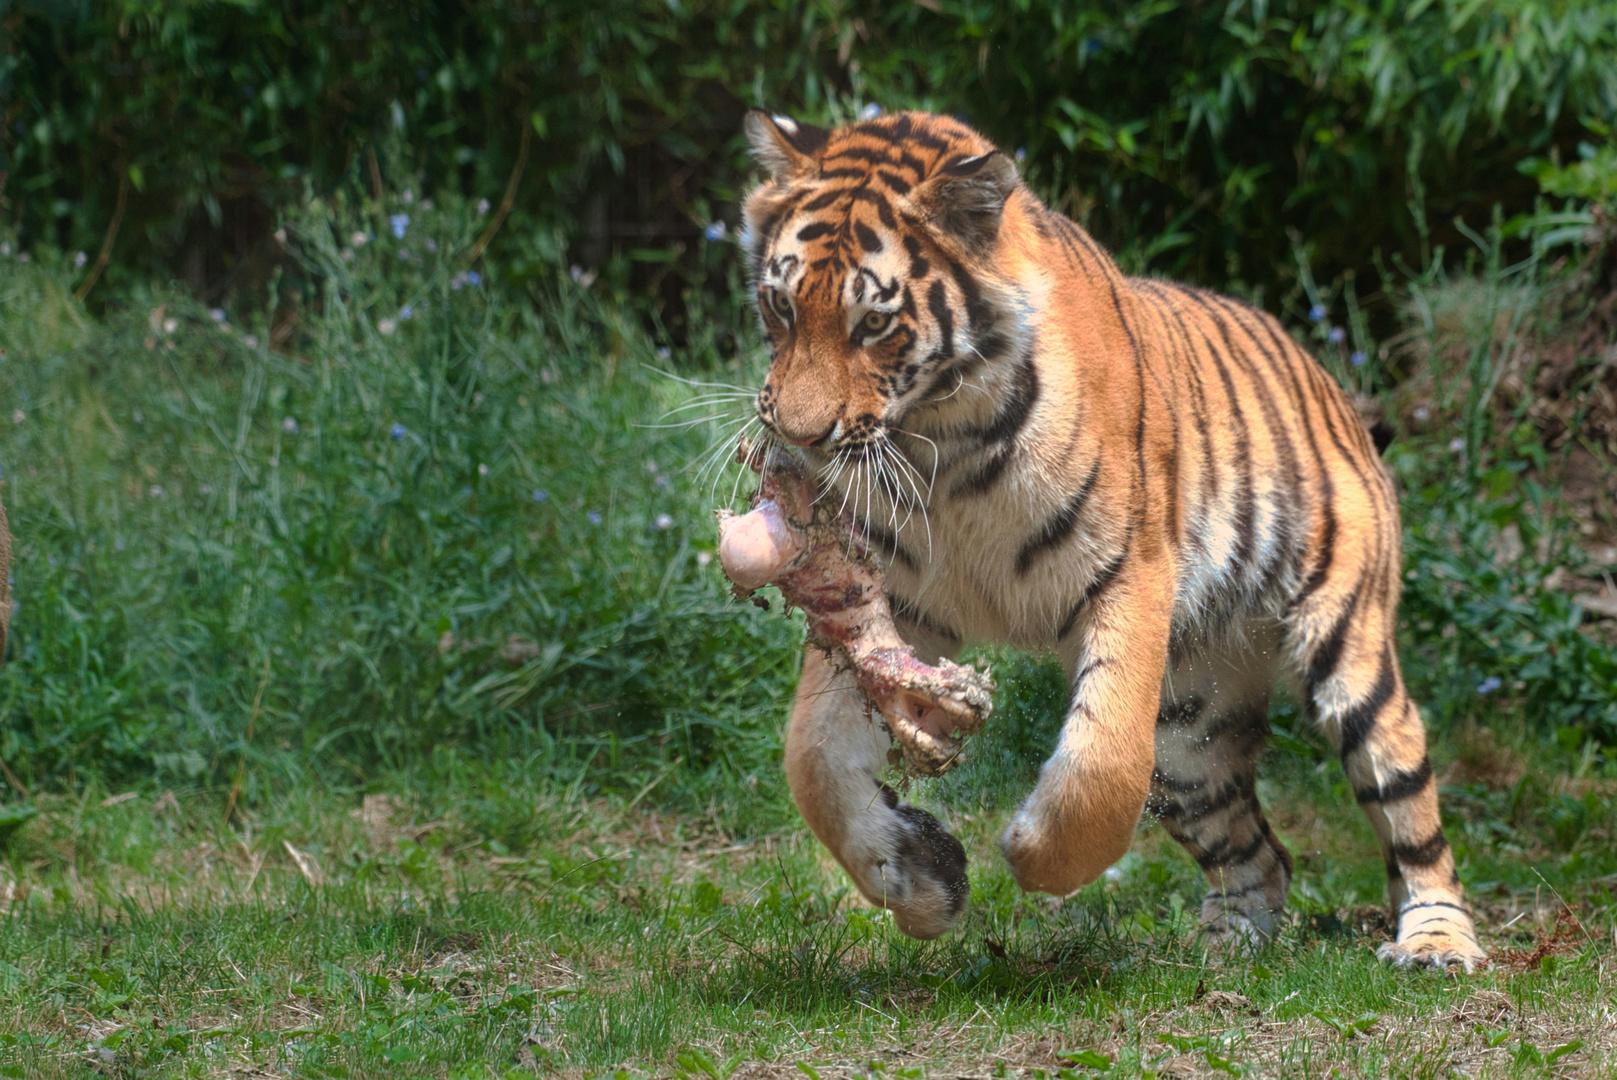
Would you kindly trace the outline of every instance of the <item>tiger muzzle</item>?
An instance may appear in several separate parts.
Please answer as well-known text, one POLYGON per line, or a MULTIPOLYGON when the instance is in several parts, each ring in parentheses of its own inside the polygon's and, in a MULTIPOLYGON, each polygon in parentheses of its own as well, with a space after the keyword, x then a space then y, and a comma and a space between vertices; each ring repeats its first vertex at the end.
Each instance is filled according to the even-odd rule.
POLYGON ((814 393, 812 387, 806 392, 800 389, 794 394, 784 386, 779 393, 768 393, 767 405, 764 395, 760 395, 760 413, 766 424, 784 440, 801 447, 819 445, 832 436, 844 410, 839 402, 828 400, 814 393))

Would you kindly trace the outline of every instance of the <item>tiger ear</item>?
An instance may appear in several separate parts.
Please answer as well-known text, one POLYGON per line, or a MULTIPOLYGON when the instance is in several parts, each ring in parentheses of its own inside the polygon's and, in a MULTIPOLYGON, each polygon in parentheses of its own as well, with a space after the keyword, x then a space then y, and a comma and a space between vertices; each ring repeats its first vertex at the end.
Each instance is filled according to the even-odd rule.
POLYGON ((780 181, 812 170, 815 166, 812 155, 823 146, 829 135, 828 129, 798 122, 786 116, 770 114, 759 108, 747 111, 744 122, 754 158, 762 164, 773 180, 780 181))
POLYGON ((932 224, 958 241, 969 252, 979 251, 991 245, 997 235, 1006 202, 1017 187, 1018 175, 1012 158, 995 149, 985 154, 954 159, 923 184, 912 197, 932 224))

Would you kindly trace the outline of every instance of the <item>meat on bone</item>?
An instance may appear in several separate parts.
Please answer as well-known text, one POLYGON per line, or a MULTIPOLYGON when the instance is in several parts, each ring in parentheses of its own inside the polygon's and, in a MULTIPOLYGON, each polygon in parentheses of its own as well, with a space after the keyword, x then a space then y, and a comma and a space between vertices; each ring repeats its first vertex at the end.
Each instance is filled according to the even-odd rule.
POLYGON ((760 487, 752 498, 750 512, 741 515, 719 510, 719 559, 739 599, 769 584, 779 588, 785 601, 806 613, 809 641, 852 672, 868 703, 881 714, 909 765, 921 775, 940 776, 960 761, 963 737, 979 730, 991 715, 993 682, 989 674, 942 658, 936 666, 923 664, 897 632, 875 557, 850 516, 815 502, 816 488, 804 463, 780 451, 756 456, 744 441, 737 456, 760 472, 760 487), (762 467, 753 460, 761 456, 768 460, 762 467))

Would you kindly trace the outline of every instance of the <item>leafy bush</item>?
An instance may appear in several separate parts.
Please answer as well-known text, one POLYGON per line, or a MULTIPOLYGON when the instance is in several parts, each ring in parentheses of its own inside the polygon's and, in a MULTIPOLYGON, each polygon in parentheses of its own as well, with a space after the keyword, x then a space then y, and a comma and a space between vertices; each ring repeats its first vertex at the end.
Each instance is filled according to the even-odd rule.
POLYGON ((0 81, 12 103, 0 145, 0 176, 26 242, 95 256, 123 207, 109 272, 119 287, 177 274, 208 299, 263 290, 278 256, 268 240, 277 208, 354 181, 374 194, 422 171, 429 189, 497 200, 520 160, 512 224, 501 233, 501 257, 514 271, 544 276, 561 254, 591 270, 622 259, 617 285, 660 295, 668 330, 684 335, 683 291, 724 299, 729 250, 703 237, 704 225, 729 220, 744 171, 738 128, 742 108, 757 103, 826 121, 854 116, 866 103, 962 113, 1020 156, 1035 187, 1125 253, 1126 262, 1264 294, 1272 307, 1291 284, 1293 239, 1306 244, 1323 281, 1368 265, 1376 247, 1420 265, 1423 245, 1455 238, 1450 218, 1530 210, 1537 187, 1513 166, 1528 156, 1572 161, 1576 145, 1617 120, 1617 7, 1588 0, 1526 6, 1501 0, 1428 0, 1406 5, 1260 0, 1191 5, 1125 0, 1078 7, 951 0, 850 6, 839 1, 482 0, 358 6, 314 0, 268 5, 126 1, 87 5, 23 5, 6 25, 0 81))

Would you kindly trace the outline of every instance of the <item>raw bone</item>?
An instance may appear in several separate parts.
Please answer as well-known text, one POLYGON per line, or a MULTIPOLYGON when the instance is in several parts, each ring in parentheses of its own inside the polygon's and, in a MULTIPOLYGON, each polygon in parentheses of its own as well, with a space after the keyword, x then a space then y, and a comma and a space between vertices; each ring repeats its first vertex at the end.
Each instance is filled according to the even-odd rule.
MULTIPOLYGON (((911 767, 921 775, 940 776, 961 760, 962 737, 978 731, 991 715, 993 682, 990 674, 942 658, 936 667, 921 663, 896 630, 875 558, 849 515, 833 515, 814 504, 814 487, 802 463, 777 451, 760 471, 761 480, 749 513, 738 515, 719 510, 719 560, 742 600, 767 584, 778 586, 787 604, 805 611, 809 640, 842 666, 851 670, 868 703, 881 714, 911 767)), ((744 442, 737 458, 752 464, 751 447, 744 442)))

